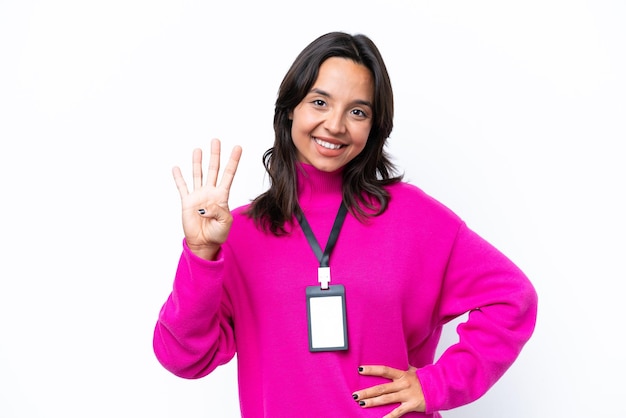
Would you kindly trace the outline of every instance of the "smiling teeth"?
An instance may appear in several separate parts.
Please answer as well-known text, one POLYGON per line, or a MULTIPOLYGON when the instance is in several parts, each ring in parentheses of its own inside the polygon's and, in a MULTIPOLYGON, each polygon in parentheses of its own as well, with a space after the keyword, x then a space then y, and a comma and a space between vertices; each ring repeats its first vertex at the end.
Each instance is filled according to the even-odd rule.
POLYGON ((323 141, 317 138, 314 138, 314 141, 321 146, 332 150, 337 150, 341 148, 343 146, 339 144, 339 145, 328 143, 330 142, 323 141))

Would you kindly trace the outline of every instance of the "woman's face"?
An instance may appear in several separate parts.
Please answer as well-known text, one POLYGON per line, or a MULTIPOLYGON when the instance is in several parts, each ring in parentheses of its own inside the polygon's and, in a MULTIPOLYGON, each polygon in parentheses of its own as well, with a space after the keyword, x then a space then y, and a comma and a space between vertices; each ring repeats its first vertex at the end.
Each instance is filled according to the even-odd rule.
POLYGON ((291 135, 296 148, 298 161, 312 165, 320 170, 328 172, 334 171, 344 166, 356 157, 365 147, 372 124, 374 82, 373 78, 368 68, 349 59, 333 57, 323 62, 320 67, 318 76, 311 89, 290 115, 292 122, 291 135))

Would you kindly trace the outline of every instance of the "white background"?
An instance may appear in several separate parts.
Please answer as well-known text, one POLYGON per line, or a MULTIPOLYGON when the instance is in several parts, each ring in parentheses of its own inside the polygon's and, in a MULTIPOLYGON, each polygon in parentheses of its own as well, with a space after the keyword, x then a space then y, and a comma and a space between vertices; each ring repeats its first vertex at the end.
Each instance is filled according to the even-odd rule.
MULTIPOLYGON (((280 81, 297 53, 318 35, 333 30, 366 33, 377 43, 388 65, 395 91, 396 117, 389 149, 410 180, 457 212, 468 224, 506 253, 530 276, 541 298, 536 332, 508 373, 480 401, 444 415, 449 418, 625 417, 623 293, 625 249, 624 152, 626 104, 626 4, 622 1, 543 0, 507 1, 246 1, 0 1, 0 244, 0 417, 238 417, 234 361, 201 380, 187 381, 167 373, 152 355, 151 338, 157 314, 170 289, 182 239, 178 196, 169 169, 180 164, 187 175, 193 147, 207 148, 211 137, 221 137, 227 150, 241 143, 244 153, 232 192, 232 207, 245 203, 266 188, 261 155, 272 143, 273 104, 280 81)), ((443 344, 454 341, 454 329, 447 331, 443 344)))

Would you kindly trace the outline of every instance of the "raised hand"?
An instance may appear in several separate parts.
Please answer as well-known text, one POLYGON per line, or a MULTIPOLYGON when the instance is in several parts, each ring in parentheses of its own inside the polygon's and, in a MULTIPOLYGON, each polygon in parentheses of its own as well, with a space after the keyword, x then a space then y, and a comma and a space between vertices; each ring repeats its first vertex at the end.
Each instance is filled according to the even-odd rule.
POLYGON ((187 245, 193 253, 208 260, 213 260, 222 244, 226 241, 233 219, 228 204, 229 194, 242 152, 241 146, 235 146, 232 151, 219 183, 217 183, 220 166, 220 152, 221 145, 219 139, 212 139, 211 144, 211 152, 205 181, 203 177, 202 160, 202 149, 194 149, 192 161, 193 189, 190 193, 179 167, 174 167, 172 173, 181 198, 183 229, 187 245))
POLYGON ((354 392, 353 397, 360 406, 366 408, 397 403, 401 405, 382 418, 397 418, 402 416, 407 413, 412 411, 421 412, 425 412, 425 403, 422 388, 416 374, 416 367, 410 366, 407 371, 384 366, 377 365, 375 366, 363 366, 359 368, 359 373, 363 375, 374 376, 379 376, 391 380, 391 382, 375 386, 354 392))

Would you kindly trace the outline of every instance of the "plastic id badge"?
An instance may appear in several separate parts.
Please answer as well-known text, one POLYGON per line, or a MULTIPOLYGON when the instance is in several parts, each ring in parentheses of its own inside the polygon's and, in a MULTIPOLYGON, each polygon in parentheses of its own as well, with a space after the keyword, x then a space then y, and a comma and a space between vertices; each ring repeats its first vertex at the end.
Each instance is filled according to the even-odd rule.
POLYGON ((311 352, 348 350, 345 292, 344 285, 330 285, 329 289, 323 290, 318 286, 307 286, 306 291, 309 340, 309 348, 311 352))

